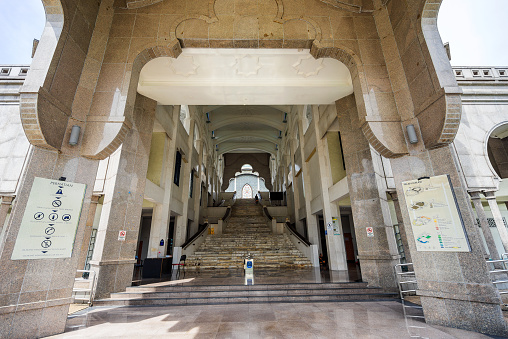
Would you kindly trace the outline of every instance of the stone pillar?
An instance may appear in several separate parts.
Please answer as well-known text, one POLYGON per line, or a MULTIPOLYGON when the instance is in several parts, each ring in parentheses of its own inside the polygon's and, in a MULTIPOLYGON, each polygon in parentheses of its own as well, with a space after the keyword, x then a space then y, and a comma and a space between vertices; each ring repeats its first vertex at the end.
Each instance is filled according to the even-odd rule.
POLYGON ((363 280, 369 283, 369 286, 381 287, 387 290, 395 290, 397 286, 395 279, 394 266, 399 263, 392 223, 386 195, 386 187, 379 187, 378 183, 384 181, 379 173, 378 164, 374 160, 380 156, 372 150, 360 127, 356 105, 352 95, 336 102, 342 141, 352 209, 358 254, 363 280), (366 230, 370 226, 373 230, 373 236, 369 237, 366 230))
POLYGON ((505 252, 508 251, 508 231, 503 221, 503 219, 497 203, 495 195, 495 191, 485 191, 484 194, 486 198, 490 208, 498 230, 505 252))
MULTIPOLYGON (((189 191, 190 185, 190 176, 192 165, 193 146, 194 136, 194 117, 190 121, 190 125, 193 128, 190 128, 187 143, 190 155, 189 153, 187 163, 184 162, 184 165, 181 172, 182 177, 180 183, 182 186, 182 194, 181 198, 183 203, 183 214, 177 218, 176 223, 174 243, 175 247, 181 247, 185 243, 187 234, 188 220, 189 191)), ((180 259, 174 257, 173 260, 179 259, 176 262, 180 259)))
POLYGON ((464 178, 457 168, 456 154, 450 145, 436 149, 422 150, 414 155, 391 159, 392 167, 402 213, 405 224, 411 224, 411 217, 407 209, 401 182, 422 177, 429 177, 446 174, 450 175, 451 183, 464 224, 465 231, 471 248, 471 252, 459 252, 417 251, 412 227, 406 229, 418 285, 417 295, 420 296, 427 323, 459 328, 479 332, 503 336, 507 335, 506 324, 500 307, 501 301, 499 293, 493 284, 485 262, 483 244, 474 217, 464 178))
POLYGON ((96 298, 106 298, 113 292, 124 291, 126 287, 131 286, 136 253, 142 208, 154 120, 156 102, 141 95, 137 94, 135 103, 133 125, 120 148, 110 156, 110 164, 119 164, 108 170, 105 185, 105 193, 101 217, 98 229, 95 249, 91 263, 91 267, 98 275, 96 298), (126 241, 117 240, 120 229, 126 231, 126 241))
MULTIPOLYGON (((484 210, 481 200, 480 191, 471 191, 469 193, 473 202, 485 240, 487 245, 488 250, 491 259, 496 260, 500 259, 495 243, 494 239, 489 227, 487 217, 484 210)), ((485 258, 488 259, 489 257, 484 248, 485 258)))
POLYGON ((328 145, 326 135, 326 133, 323 138, 318 137, 319 124, 319 115, 317 111, 315 109, 313 121, 316 130, 317 150, 315 156, 318 156, 319 166, 319 170, 321 182, 321 193, 323 208, 323 216, 325 228, 326 230, 327 225, 332 223, 333 218, 335 218, 339 228, 340 234, 336 235, 332 232, 327 232, 325 236, 327 248, 329 269, 332 270, 347 270, 347 260, 346 256, 344 238, 341 221, 340 214, 336 204, 330 202, 328 190, 332 185, 332 180, 329 159, 328 145))
POLYGON ((412 263, 411 252, 409 246, 407 237, 406 226, 403 219, 401 210, 397 193, 396 191, 389 191, 389 195, 391 196, 393 202, 399 229, 400 234, 403 247, 404 247, 404 252, 406 259, 407 263, 412 263))
POLYGON ((204 144, 203 140, 199 139, 196 141, 198 156, 198 170, 196 173, 197 178, 195 178, 194 183, 194 189, 196 193, 193 195, 194 199, 194 205, 193 209, 194 213, 193 217, 195 221, 199 224, 201 208, 200 210, 200 201, 202 189, 201 180, 202 176, 203 160, 203 155, 202 157, 203 152, 204 144))
POLYGON ((98 161, 83 158, 78 155, 80 144, 74 150, 67 150, 68 145, 63 145, 64 152, 46 150, 35 146, 29 151, 26 168, 19 183, 19 188, 15 203, 5 231, 4 244, 0 253, 0 270, 2 274, 0 278, 0 338, 28 338, 43 337, 64 332, 71 297, 75 274, 79 258, 80 246, 82 242, 98 165, 98 161), (76 234, 73 251, 70 258, 53 259, 11 260, 12 253, 21 224, 32 186, 35 177, 54 179, 65 177, 68 182, 85 183, 87 187, 76 234))
POLYGON ((163 174, 161 180, 161 185, 164 190, 164 196, 162 204, 156 204, 153 210, 152 222, 150 234, 149 246, 147 256, 149 258, 156 258, 159 252, 164 255, 167 253, 167 243, 169 228, 171 209, 170 203, 172 195, 175 164, 176 150, 177 127, 179 123, 180 106, 174 106, 171 119, 173 130, 165 130, 167 136, 166 141, 165 154, 163 168, 163 174), (164 245, 160 247, 160 240, 164 238, 164 245))
MULTIPOLYGON (((6 219, 9 209, 11 206, 14 199, 14 196, 1 196, 0 213, 0 240, 1 242, 1 237, 4 225, 5 225, 6 219)), ((0 247, 1 249, 1 244, 0 247)))
MULTIPOLYGON (((89 244, 94 222, 97 209, 97 205, 100 198, 100 195, 92 195, 88 216, 86 220, 86 224, 82 243, 81 244, 81 248, 79 256, 78 264, 77 269, 82 270, 84 269, 85 264, 88 252, 89 244)), ((81 273, 76 275, 81 276, 81 273)))
POLYGON ((316 216, 311 213, 311 193, 312 189, 310 184, 309 167, 308 163, 305 160, 304 150, 305 142, 303 131, 303 108, 300 108, 298 115, 298 120, 300 145, 300 149, 302 162, 302 170, 301 174, 303 177, 304 191, 307 195, 304 197, 305 203, 306 219, 308 234, 308 239, 311 244, 311 249, 312 257, 310 258, 311 262, 314 267, 319 267, 319 248, 320 240, 318 230, 319 225, 316 216))

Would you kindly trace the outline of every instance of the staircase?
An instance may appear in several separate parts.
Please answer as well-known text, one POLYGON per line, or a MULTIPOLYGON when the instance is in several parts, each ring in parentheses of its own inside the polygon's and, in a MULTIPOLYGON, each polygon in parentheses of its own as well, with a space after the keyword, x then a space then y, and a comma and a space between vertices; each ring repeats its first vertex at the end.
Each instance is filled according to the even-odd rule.
POLYGON ((267 219, 263 214, 263 209, 261 205, 255 203, 255 199, 238 199, 232 209, 232 214, 222 235, 208 236, 194 254, 187 257, 186 269, 209 269, 242 268, 244 259, 249 253, 254 259, 254 268, 306 268, 311 267, 311 261, 295 248, 293 244, 285 234, 279 235, 273 234, 267 223, 267 219))
POLYGON ((126 292, 112 293, 110 299, 96 300, 94 304, 98 306, 136 306, 191 305, 214 304, 233 304, 279 302, 289 303, 294 302, 328 302, 351 301, 370 301, 393 300, 398 298, 398 294, 384 292, 378 288, 367 287, 367 283, 361 282, 341 282, 339 283, 299 283, 277 284, 237 285, 199 285, 145 286, 127 287, 126 292))

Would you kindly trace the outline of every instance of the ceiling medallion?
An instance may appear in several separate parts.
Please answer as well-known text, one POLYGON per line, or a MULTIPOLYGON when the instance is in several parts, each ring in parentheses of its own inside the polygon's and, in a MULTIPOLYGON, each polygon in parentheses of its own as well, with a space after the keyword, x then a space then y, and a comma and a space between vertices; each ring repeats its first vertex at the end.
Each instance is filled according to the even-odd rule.
POLYGON ((322 64, 324 59, 315 59, 309 55, 300 57, 296 63, 291 66, 296 70, 298 75, 305 77, 314 76, 318 74, 324 67, 322 64))
POLYGON ((194 56, 181 55, 176 59, 171 59, 170 69, 176 74, 181 75, 187 77, 197 74, 198 65, 194 63, 194 56))
POLYGON ((237 74, 248 77, 249 76, 258 74, 258 71, 263 67, 259 63, 259 57, 254 56, 250 55, 235 56, 235 62, 231 65, 235 70, 237 74))

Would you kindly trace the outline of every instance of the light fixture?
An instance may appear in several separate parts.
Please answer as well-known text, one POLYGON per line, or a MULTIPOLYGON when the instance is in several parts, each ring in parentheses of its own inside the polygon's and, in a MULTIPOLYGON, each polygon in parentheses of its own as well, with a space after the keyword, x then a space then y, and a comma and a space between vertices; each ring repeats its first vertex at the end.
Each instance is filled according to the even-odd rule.
POLYGON ((415 144, 419 141, 418 140, 414 125, 412 124, 406 126, 407 136, 408 134, 409 141, 411 144, 415 144))
POLYGON ((69 145, 73 146, 77 145, 79 139, 80 131, 81 127, 77 125, 73 125, 72 127, 70 136, 69 141, 69 145))

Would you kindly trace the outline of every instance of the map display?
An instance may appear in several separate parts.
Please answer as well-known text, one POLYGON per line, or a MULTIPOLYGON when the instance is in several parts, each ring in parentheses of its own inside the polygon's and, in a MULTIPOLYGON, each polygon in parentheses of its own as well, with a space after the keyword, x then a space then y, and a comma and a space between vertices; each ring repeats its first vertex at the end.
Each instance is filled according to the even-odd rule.
POLYGON ((65 258, 71 257, 76 233, 82 207, 86 186, 85 184, 67 182, 35 177, 33 184, 11 258, 12 260, 29 259, 65 258))
POLYGON ((470 246, 465 231, 463 221, 458 208, 455 196, 450 184, 450 180, 448 175, 437 176, 408 181, 402 183, 406 204, 410 217, 413 234, 415 240, 417 251, 465 252, 470 252, 470 246))

